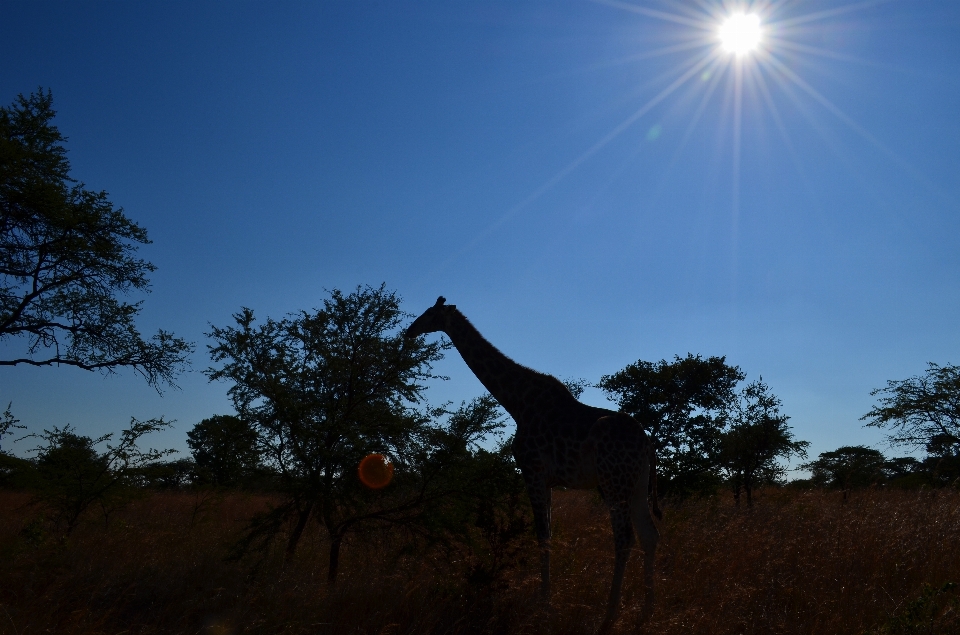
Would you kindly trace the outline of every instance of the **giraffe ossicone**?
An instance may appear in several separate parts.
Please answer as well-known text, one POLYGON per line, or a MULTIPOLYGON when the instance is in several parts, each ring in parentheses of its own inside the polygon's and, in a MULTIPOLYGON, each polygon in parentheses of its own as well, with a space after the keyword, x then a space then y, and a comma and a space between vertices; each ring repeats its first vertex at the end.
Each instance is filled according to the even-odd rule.
POLYGON ((615 565, 607 611, 599 632, 604 633, 611 628, 618 615, 623 577, 636 532, 644 552, 644 575, 645 597, 642 616, 648 618, 653 606, 654 558, 660 535, 652 517, 663 517, 657 503, 655 457, 653 445, 637 421, 628 415, 583 404, 556 378, 523 366, 509 358, 489 343, 454 305, 448 305, 441 295, 436 303, 415 320, 405 332, 411 338, 434 332, 445 332, 479 380, 515 421, 517 428, 513 443, 513 454, 524 478, 533 509, 535 526, 541 553, 541 591, 545 600, 549 600, 550 518, 552 488, 556 486, 579 489, 598 488, 611 513, 615 547, 615 565))

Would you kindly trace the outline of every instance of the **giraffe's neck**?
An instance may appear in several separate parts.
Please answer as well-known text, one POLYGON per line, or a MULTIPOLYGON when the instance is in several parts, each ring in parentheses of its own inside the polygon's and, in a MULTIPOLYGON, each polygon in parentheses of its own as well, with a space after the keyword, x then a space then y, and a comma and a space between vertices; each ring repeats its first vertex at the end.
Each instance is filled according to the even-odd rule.
POLYGON ((520 395, 527 383, 535 378, 538 373, 515 362, 501 352, 482 336, 476 328, 456 309, 453 318, 445 331, 470 369, 493 396, 511 413, 520 406, 520 395))

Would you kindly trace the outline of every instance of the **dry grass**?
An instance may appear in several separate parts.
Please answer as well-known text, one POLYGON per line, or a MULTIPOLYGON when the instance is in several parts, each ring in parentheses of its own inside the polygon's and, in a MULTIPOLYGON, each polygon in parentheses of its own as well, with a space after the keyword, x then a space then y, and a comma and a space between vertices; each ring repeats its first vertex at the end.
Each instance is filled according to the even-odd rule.
MULTIPOLYGON (((113 516, 108 527, 92 518, 64 543, 41 532, 35 508, 23 508, 24 495, 0 492, 0 634, 55 633, 314 633, 402 635, 416 633, 550 633, 556 635, 593 633, 602 615, 612 568, 612 542, 606 514, 594 493, 556 492, 553 608, 550 612, 537 605, 536 547, 530 535, 528 564, 512 572, 504 589, 473 589, 464 582, 463 566, 438 554, 399 558, 399 540, 379 539, 375 545, 347 544, 341 562, 342 580, 335 590, 327 590, 324 545, 317 531, 305 539, 295 557, 285 562, 279 552, 231 563, 224 558, 252 514, 269 504, 264 496, 234 494, 212 501, 189 494, 156 494, 113 516)), ((642 630, 653 633, 960 633, 956 589, 933 596, 929 603, 918 602, 927 584, 938 589, 948 582, 960 582, 960 494, 955 491, 861 491, 844 501, 835 493, 768 490, 760 495, 754 510, 735 509, 728 497, 667 506, 657 566, 658 602, 652 619, 642 630)), ((641 559, 634 555, 629 569, 618 633, 638 631, 641 559)))

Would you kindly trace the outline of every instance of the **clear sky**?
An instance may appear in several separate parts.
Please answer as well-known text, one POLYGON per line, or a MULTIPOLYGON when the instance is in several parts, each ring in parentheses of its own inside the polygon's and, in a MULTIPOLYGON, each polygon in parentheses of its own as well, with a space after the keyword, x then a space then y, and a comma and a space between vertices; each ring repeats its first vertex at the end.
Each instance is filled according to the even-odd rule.
MULTIPOLYGON (((206 382, 208 324, 224 326, 242 305, 269 317, 319 306, 327 289, 385 282, 416 315, 443 294, 507 355, 540 371, 594 381, 633 362, 687 354, 724 355, 754 379, 761 376, 782 399, 797 437, 811 441, 813 454, 847 444, 878 444, 882 436, 857 420, 874 402, 869 390, 923 372, 926 362, 960 363, 960 3, 955 0, 785 0, 742 4, 763 18, 761 49, 738 58, 718 47, 717 26, 734 4, 711 0, 399 2, 6 2, 0 17, 0 103, 40 87, 51 88, 76 178, 109 194, 155 241, 140 253, 158 266, 139 324, 146 334, 162 327, 197 343, 194 370, 161 397, 130 372, 108 377, 69 368, 0 367, 0 396, 31 429, 70 423, 88 435, 122 428, 131 416, 176 418, 178 427, 152 443, 185 449, 185 432, 203 417, 231 411, 224 384, 206 382)), ((469 399, 483 390, 453 350, 439 368, 451 379, 430 389, 430 401, 469 399)), ((587 391, 586 401, 605 406, 602 393, 587 391)))

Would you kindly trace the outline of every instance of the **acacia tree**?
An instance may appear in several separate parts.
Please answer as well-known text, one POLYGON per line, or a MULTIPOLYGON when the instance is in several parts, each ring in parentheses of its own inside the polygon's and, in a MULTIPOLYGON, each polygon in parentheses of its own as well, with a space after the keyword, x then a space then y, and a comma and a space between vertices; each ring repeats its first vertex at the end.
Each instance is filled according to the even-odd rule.
POLYGON ((110 373, 122 367, 132 368, 157 389, 161 384, 173 385, 174 376, 185 366, 193 346, 163 329, 146 341, 133 324, 142 304, 122 301, 119 296, 149 290, 148 274, 156 268, 136 255, 137 245, 148 244, 147 232, 110 203, 106 192, 93 192, 71 178, 63 136, 52 123, 55 113, 50 92, 39 91, 27 97, 20 95, 11 107, 0 107, 0 342, 10 338, 23 338, 26 347, 22 354, 7 346, 12 356, 0 359, 0 366, 27 365, 41 366, 64 365, 110 373))
POLYGON ((196 424, 187 434, 187 442, 193 456, 197 472, 201 480, 205 480, 221 486, 235 485, 256 471, 260 461, 260 452, 257 446, 258 438, 257 430, 248 422, 238 417, 229 415, 215 415, 196 424))
POLYGON ((879 403, 861 418, 868 426, 893 430, 887 437, 891 444, 909 447, 913 449, 925 449, 932 453, 960 455, 960 366, 929 363, 925 374, 899 381, 889 380, 886 387, 872 391, 871 396, 879 396, 879 403))
POLYGON ((446 345, 402 337, 401 323, 411 316, 401 310, 399 296, 381 287, 359 287, 350 295, 334 289, 319 309, 257 324, 252 310, 246 308, 234 316, 235 326, 213 327, 209 335, 216 344, 209 346, 213 361, 222 364, 206 371, 211 380, 226 380, 232 384, 228 391, 238 415, 256 428, 263 460, 278 473, 286 501, 258 521, 247 542, 273 537, 288 520, 294 525, 287 542, 287 552, 292 555, 310 519, 320 523, 330 540, 329 581, 335 581, 343 537, 373 523, 407 524, 422 516, 427 504, 463 491, 471 479, 439 477, 440 469, 460 463, 477 453, 467 451, 473 441, 503 426, 487 406, 449 417, 445 426, 434 423, 443 412, 424 408, 424 382, 434 377, 430 365, 440 359, 446 345), (358 463, 371 452, 387 454, 396 467, 393 485, 376 493, 364 488, 357 477, 358 463))
POLYGON ((114 445, 112 432, 95 439, 79 435, 69 425, 62 428, 55 427, 35 436, 44 441, 43 445, 35 449, 36 454, 31 481, 35 502, 43 503, 53 511, 55 524, 64 526, 68 536, 77 526, 85 512, 92 506, 99 506, 105 518, 126 500, 125 491, 142 468, 176 451, 174 450, 143 450, 137 444, 144 435, 167 428, 171 424, 161 418, 142 421, 132 418, 130 427, 121 432, 118 441, 114 445), (101 452, 96 449, 101 443, 107 448, 101 452))
POLYGON ((884 456, 880 451, 864 446, 842 446, 836 450, 821 453, 817 459, 799 467, 811 471, 811 482, 817 486, 844 490, 844 499, 848 490, 855 487, 862 487, 881 482, 885 479, 884 470, 887 464, 884 456))
POLYGON ((10 454, 3 449, 4 439, 9 435, 12 430, 21 429, 25 429, 25 426, 19 425, 20 421, 15 418, 11 410, 12 403, 8 405, 4 412, 0 414, 0 485, 4 485, 10 480, 13 475, 22 470, 27 463, 22 459, 16 457, 10 454))
POLYGON ((612 375, 602 377, 598 385, 618 407, 638 420, 650 436, 655 446, 663 490, 678 494, 686 494, 714 487, 719 478, 722 433, 727 424, 728 414, 736 399, 735 386, 746 377, 738 367, 727 365, 724 357, 703 358, 689 354, 684 358, 676 355, 672 362, 664 360, 654 363, 641 360, 612 375))
POLYGON ((926 372, 922 375, 898 381, 888 381, 886 387, 872 391, 870 395, 879 396, 879 403, 861 418, 869 426, 891 430, 887 437, 891 446, 904 446, 913 450, 924 449, 928 454, 921 467, 934 482, 947 483, 960 478, 960 366, 948 364, 942 366, 934 363, 929 363, 926 372))
POLYGON ((3 447, 3 438, 8 435, 11 430, 18 429, 24 429, 26 426, 19 425, 20 420, 15 418, 11 410, 12 404, 11 402, 2 414, 0 412, 0 455, 5 454, 3 447))
POLYGON ((795 455, 806 459, 808 442, 795 440, 787 422, 789 417, 780 412, 782 403, 761 379, 747 385, 739 396, 730 421, 730 428, 722 434, 722 459, 728 482, 733 490, 736 505, 740 504, 741 492, 745 492, 748 506, 752 506, 752 494, 757 485, 781 481, 786 471, 778 459, 787 459, 795 455))

